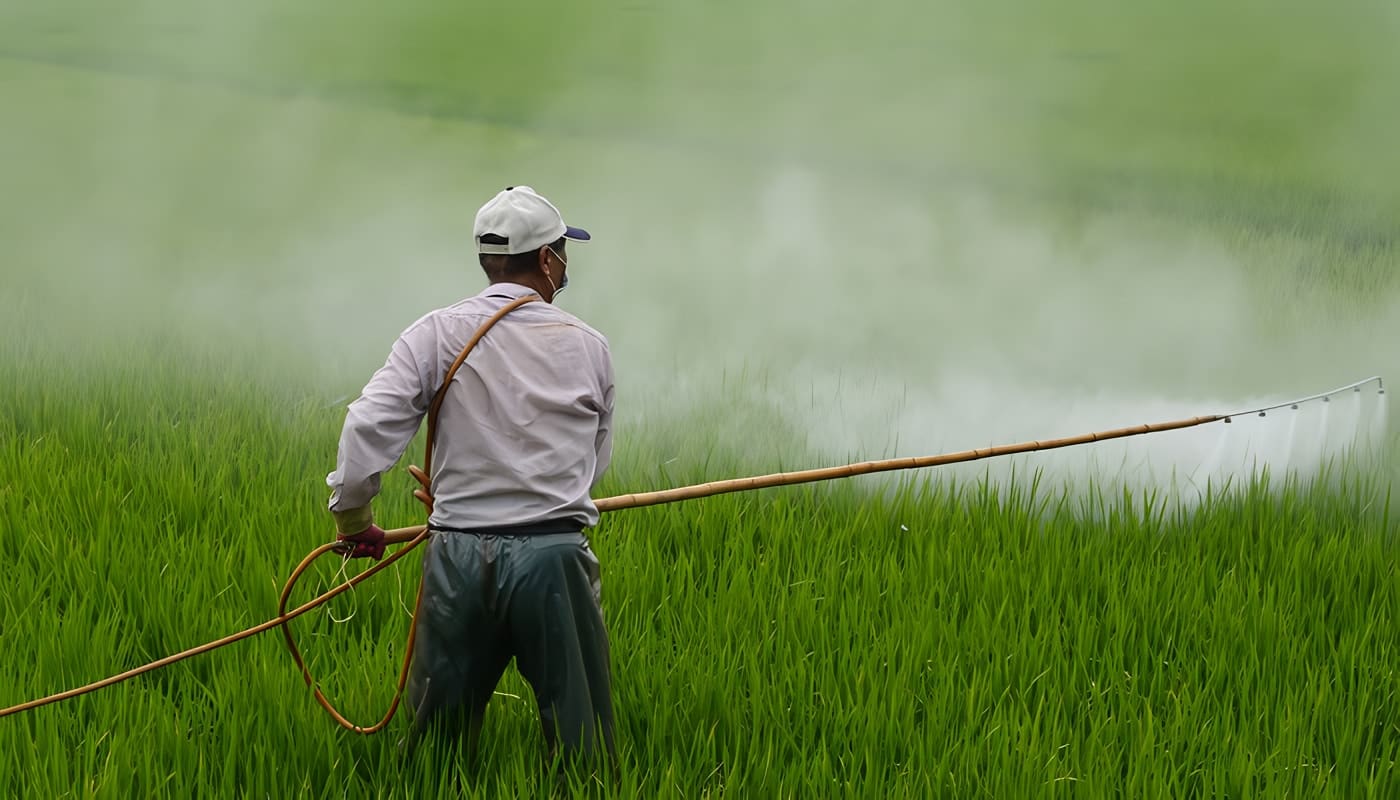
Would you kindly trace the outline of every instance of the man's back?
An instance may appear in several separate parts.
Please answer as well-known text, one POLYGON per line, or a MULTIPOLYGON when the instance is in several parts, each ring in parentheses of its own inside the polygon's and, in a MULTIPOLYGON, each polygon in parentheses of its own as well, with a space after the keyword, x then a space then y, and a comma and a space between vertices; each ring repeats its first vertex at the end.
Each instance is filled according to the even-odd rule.
MULTIPOLYGON (((599 518, 589 492, 607 468, 612 448, 613 370, 606 338, 579 320, 549 303, 536 301, 512 310, 483 337, 457 372, 440 407, 432 468, 433 512, 429 524, 444 529, 472 529, 568 519, 590 528, 599 518)), ((401 333, 388 358, 348 410, 336 471, 329 476, 333 511, 363 507, 379 488, 379 475, 395 461, 415 431, 461 349, 488 317, 512 300, 532 293, 527 286, 502 281, 456 304, 427 314, 401 333)))
MULTIPOLYGON (((612 439, 613 371, 606 338, 578 319, 552 305, 534 301, 507 314, 483 337, 456 375, 441 405, 432 477, 435 502, 431 523, 438 527, 467 529, 571 518, 590 528, 599 520, 589 493, 609 465, 612 439)), ((527 288, 506 282, 429 316, 425 323, 435 329, 437 345, 433 373, 435 387, 474 331, 493 313, 512 300, 529 293, 527 288)))

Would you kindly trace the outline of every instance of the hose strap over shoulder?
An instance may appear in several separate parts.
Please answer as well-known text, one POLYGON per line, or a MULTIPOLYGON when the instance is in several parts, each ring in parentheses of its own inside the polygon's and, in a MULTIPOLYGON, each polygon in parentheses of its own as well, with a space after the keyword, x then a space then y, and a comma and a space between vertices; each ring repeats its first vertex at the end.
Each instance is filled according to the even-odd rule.
POLYGON ((427 430, 423 467, 409 466, 409 473, 421 484, 421 489, 415 490, 414 495, 425 507, 430 515, 433 509, 433 499, 431 495, 431 465, 439 411, 449 388, 458 370, 481 339, 500 319, 525 304, 542 299, 539 294, 530 294, 515 299, 498 310, 479 327, 463 348, 448 370, 441 385, 435 393, 427 414, 427 430))

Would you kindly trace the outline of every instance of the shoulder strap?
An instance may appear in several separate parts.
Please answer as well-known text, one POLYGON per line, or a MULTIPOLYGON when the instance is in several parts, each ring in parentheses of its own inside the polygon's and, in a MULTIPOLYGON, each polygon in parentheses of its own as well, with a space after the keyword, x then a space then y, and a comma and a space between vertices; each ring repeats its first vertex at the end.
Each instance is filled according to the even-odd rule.
POLYGON ((512 311, 528 303, 543 299, 537 294, 530 294, 515 299, 496 312, 479 327, 465 345, 448 370, 430 405, 427 416, 427 431, 423 467, 410 466, 409 471, 421 485, 423 489, 414 491, 414 495, 423 503, 430 514, 432 510, 432 498, 430 492, 431 478, 431 464, 439 410, 457 371, 480 340, 497 322, 512 311))

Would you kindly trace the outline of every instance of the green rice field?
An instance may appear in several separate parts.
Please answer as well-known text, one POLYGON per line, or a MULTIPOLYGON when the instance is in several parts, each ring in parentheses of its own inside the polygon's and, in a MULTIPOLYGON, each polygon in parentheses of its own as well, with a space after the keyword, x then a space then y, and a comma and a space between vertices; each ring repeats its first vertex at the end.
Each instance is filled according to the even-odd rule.
MULTIPOLYGON (((595 238, 570 250, 570 288, 559 303, 609 336, 618 374, 617 451, 599 497, 762 473, 1001 444, 1257 407, 1377 375, 1400 382, 1400 12, 1383 2, 909 2, 485 2, 0 0, 0 524, 9 559, 0 590, 0 707, 81 685, 270 619, 291 568, 334 533, 325 506, 343 412, 410 322, 483 287, 469 231, 477 207, 506 184, 532 184, 595 238)), ((67 702, 0 719, 0 795, 16 797, 1288 797, 1400 797, 1400 511, 1393 506, 1400 418, 1378 405, 1363 449, 1303 458, 1292 444, 1352 434, 1315 405, 1250 427, 1286 445, 1261 469, 1237 469, 1188 496, 1174 483, 1231 443, 1222 424, 1129 440, 1091 470, 1076 451, 715 497, 608 514, 589 535, 601 562, 621 760, 616 778, 548 776, 532 692, 512 667, 497 690, 475 760, 444 739, 401 758, 408 712, 372 738, 342 731, 315 703, 275 632, 67 702)), ((293 625, 325 692, 357 723, 374 722, 391 701, 419 572, 416 555, 293 625)), ((387 528, 423 522, 403 468, 386 475, 375 517, 387 528)), ((319 563, 297 594, 306 600, 367 563, 319 563)))

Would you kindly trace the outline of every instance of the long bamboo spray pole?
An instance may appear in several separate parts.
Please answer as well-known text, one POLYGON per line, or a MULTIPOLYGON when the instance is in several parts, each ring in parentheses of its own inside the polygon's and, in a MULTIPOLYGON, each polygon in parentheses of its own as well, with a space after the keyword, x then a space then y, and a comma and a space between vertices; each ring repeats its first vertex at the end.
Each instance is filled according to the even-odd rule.
MULTIPOLYGON (((1226 419, 1220 414, 1117 429, 1057 439, 1032 441, 925 457, 911 457, 855 463, 841 466, 717 481, 665 490, 616 496, 594 501, 601 513, 702 498, 720 494, 836 479, 880 472, 939 466, 1015 454, 1047 450, 1157 432, 1187 428, 1226 419)), ((283 610, 277 617, 245 631, 196 647, 92 684, 0 710, 0 718, 94 691, 168 665, 230 644, 274 627, 285 627, 286 622, 320 605, 407 554, 404 549, 345 583, 290 612, 283 610)), ((427 526, 420 525, 386 531, 385 544, 420 543, 427 526)), ((293 571, 287 590, 316 557, 335 548, 336 543, 328 543, 315 550, 293 571)), ((367 728, 354 726, 332 710, 318 693, 318 700, 348 729, 367 733, 382 728, 392 715, 393 710, 377 725, 367 728)), ((282 603, 286 605, 288 592, 284 589, 282 603)), ((296 660, 305 674, 299 655, 296 660)))

